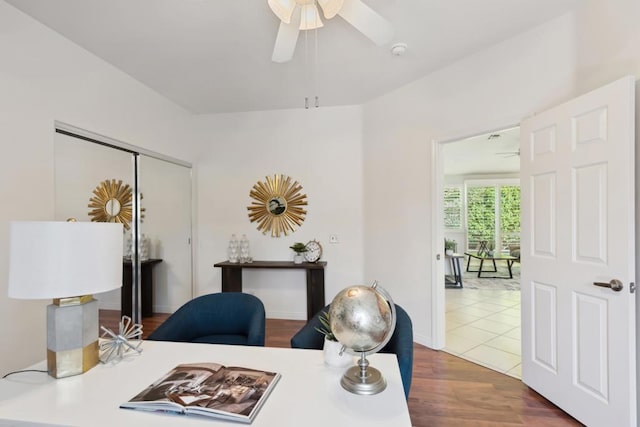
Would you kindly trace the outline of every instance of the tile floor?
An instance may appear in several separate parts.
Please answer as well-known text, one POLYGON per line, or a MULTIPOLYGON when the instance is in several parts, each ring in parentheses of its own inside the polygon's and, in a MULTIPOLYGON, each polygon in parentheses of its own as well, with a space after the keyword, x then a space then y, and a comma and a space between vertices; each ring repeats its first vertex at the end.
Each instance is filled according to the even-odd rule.
POLYGON ((446 344, 444 350, 457 356, 516 378, 521 378, 521 345, 520 292, 507 290, 453 289, 446 289, 446 344))

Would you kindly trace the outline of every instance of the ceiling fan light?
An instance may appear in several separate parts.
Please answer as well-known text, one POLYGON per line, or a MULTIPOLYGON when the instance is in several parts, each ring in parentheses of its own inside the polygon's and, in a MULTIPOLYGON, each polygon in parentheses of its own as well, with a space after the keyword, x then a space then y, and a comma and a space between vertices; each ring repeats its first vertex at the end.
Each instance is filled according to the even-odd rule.
POLYGON ((290 23, 293 12, 296 6, 296 2, 293 0, 268 0, 268 4, 273 12, 281 21, 286 23, 290 23))
POLYGON ((334 17, 342 8, 345 0, 318 0, 318 4, 322 7, 323 12, 326 19, 330 19, 334 17))
POLYGON ((309 4, 301 5, 301 11, 300 30, 309 30, 319 28, 323 26, 316 4, 315 2, 309 4))

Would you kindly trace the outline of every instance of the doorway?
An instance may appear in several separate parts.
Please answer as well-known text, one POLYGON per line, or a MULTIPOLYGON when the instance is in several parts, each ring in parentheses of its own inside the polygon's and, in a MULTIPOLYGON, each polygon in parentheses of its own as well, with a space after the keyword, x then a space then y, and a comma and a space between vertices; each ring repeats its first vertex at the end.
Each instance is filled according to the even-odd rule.
POLYGON ((445 275, 453 273, 459 262, 460 283, 445 281, 445 342, 444 351, 515 378, 521 378, 520 263, 513 259, 519 244, 520 213, 519 208, 519 127, 514 127, 441 144, 442 186, 441 210, 443 217, 441 233, 447 243, 448 253, 445 257, 445 275), (464 254, 476 254, 481 241, 488 249, 492 260, 483 260, 482 269, 485 273, 477 274, 481 260, 464 254))

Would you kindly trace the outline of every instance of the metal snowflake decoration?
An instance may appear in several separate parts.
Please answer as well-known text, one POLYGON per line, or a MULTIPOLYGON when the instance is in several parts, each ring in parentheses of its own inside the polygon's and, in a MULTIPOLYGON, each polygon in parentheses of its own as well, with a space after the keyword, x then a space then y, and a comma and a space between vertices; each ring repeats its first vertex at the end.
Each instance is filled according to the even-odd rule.
POLYGON ((124 315, 119 323, 119 333, 117 334, 105 327, 101 326, 103 333, 99 347, 100 353, 99 359, 103 363, 107 363, 111 362, 116 363, 120 362, 129 352, 135 352, 139 355, 142 351, 142 325, 133 323, 132 319, 124 315), (130 340, 138 340, 135 346, 130 340))

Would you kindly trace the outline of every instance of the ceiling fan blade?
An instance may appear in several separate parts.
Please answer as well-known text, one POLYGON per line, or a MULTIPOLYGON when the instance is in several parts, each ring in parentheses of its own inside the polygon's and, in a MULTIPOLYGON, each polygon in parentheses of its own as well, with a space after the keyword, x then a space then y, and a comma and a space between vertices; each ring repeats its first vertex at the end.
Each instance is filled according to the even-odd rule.
POLYGON ((343 6, 344 0, 318 0, 318 4, 322 7, 323 12, 326 19, 330 19, 334 17, 340 10, 343 6))
POLYGON ((295 1, 291 0, 268 0, 268 4, 276 16, 282 21, 286 23, 290 23, 291 17, 296 6, 295 1))
POLYGON ((273 62, 281 63, 286 62, 291 60, 294 54, 299 32, 298 25, 294 23, 288 24, 281 22, 276 39, 272 57, 273 62))
POLYGON ((390 42, 394 34, 394 30, 392 24, 360 0, 344 0, 344 3, 338 14, 353 26, 369 38, 376 44, 380 46, 384 45, 390 42))

